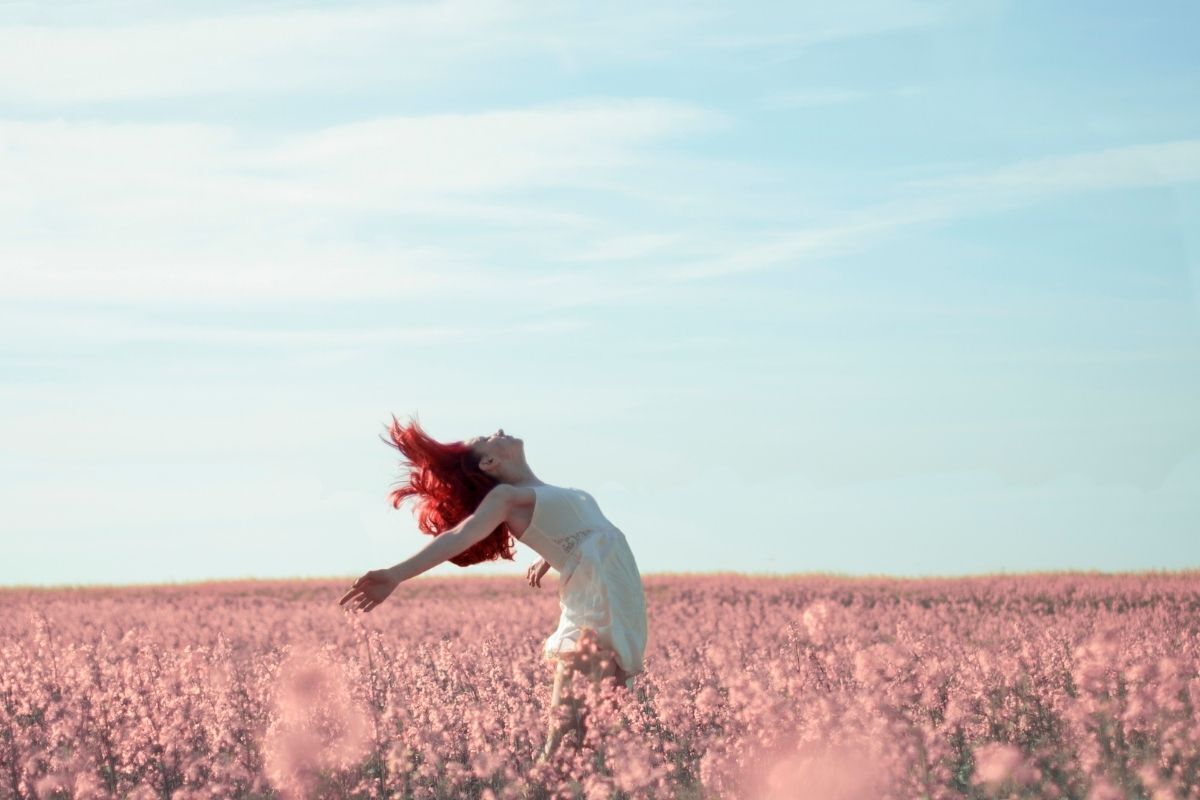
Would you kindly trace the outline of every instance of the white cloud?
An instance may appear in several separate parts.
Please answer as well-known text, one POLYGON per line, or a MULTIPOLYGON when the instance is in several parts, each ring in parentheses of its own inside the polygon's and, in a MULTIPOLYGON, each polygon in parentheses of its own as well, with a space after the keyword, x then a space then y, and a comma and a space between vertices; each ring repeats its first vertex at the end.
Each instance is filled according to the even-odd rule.
POLYGON ((69 349, 104 347, 133 342, 172 343, 292 348, 318 346, 323 349, 343 347, 450 342, 474 342, 527 334, 550 334, 576 331, 589 325, 584 319, 553 319, 509 324, 469 325, 459 324, 396 326, 279 328, 266 325, 254 327, 214 323, 204 325, 154 321, 92 311, 72 313, 8 310, 0 319, 0 337, 7 341, 6 352, 60 350, 64 345, 69 349))
POLYGON ((405 296, 413 299, 451 290, 464 295, 485 290, 500 279, 484 268, 461 264, 457 258, 433 248, 372 246, 344 243, 324 244, 283 239, 274 244, 231 237, 229 242, 202 246, 190 243, 173 248, 166 244, 130 242, 67 242, 0 246, 0 293, 7 299, 130 301, 180 300, 209 302, 226 300, 280 302, 305 299, 344 300, 374 296, 405 296))
POLYGON ((916 189, 961 190, 989 194, 999 192, 1009 196, 1028 198, 1054 193, 1125 188, 1193 182, 1200 180, 1200 138, 1124 146, 1081 153, 1022 160, 996 169, 944 177, 910 180, 907 185, 916 189))
MULTIPOLYGON (((75 214, 93 220, 98 213, 108 221, 131 218, 220 218, 222 224, 244 218, 247 204, 256 205, 255 225, 263 212, 285 220, 299 208, 414 211, 429 206, 432 213, 463 211, 452 202, 462 195, 545 186, 578 186, 597 174, 635 166, 648 158, 640 151, 660 140, 729 123, 722 115, 696 106, 654 99, 598 99, 474 113, 396 116, 343 124, 286 136, 274 143, 253 144, 240 141, 235 129, 209 125, 0 121, 0 169, 8 178, 0 187, 0 208, 11 214, 37 215, 21 225, 39 228, 75 214)), ((538 208, 544 222, 564 221, 571 215, 538 208)), ((489 213, 475 197, 472 209, 489 213)))
POLYGON ((0 97, 13 102, 52 104, 180 96, 219 92, 276 91, 290 88, 323 89, 375 71, 375 80, 414 83, 431 78, 455 63, 468 62, 504 44, 502 39, 490 44, 482 36, 525 15, 518 4, 473 0, 460 2, 355 5, 327 8, 303 8, 138 22, 121 21, 74 25, 29 24, 0 26, 0 97), (393 53, 390 70, 380 59, 393 53))
MULTIPOLYGON (((1144 144, 1071 155, 1025 160, 987 171, 900 181, 913 195, 869 205, 817 225, 759 235, 755 241, 744 241, 712 256, 699 258, 657 272, 666 281, 693 280, 776 268, 873 248, 892 234, 914 225, 939 224, 963 217, 1035 202, 1045 196, 1062 193, 1190 183, 1200 180, 1200 139, 1144 144)), ((1200 276, 1200 263, 1192 271, 1200 276)), ((1182 208, 1186 199, 1176 197, 1182 208)), ((1185 225, 1181 235, 1190 236, 1185 225)))
POLYGON ((774 235, 765 243, 749 243, 743 248, 736 249, 716 257, 661 270, 663 277, 678 280, 690 280, 757 271, 800 260, 821 258, 865 248, 871 243, 868 234, 871 229, 882 227, 878 225, 850 225, 809 229, 774 235))
POLYGON ((577 188, 609 182, 647 163, 647 149, 665 138, 726 123, 720 115, 688 105, 656 100, 594 100, 503 111, 387 118, 334 126, 267 144, 247 145, 230 129, 203 125, 0 122, 0 171, 11 178, 0 185, 0 288, 7 298, 205 299, 346 298, 487 290, 496 282, 460 237, 448 245, 425 244, 419 234, 380 236, 350 243, 344 229, 361 223, 365 215, 387 215, 410 226, 419 217, 450 217, 488 224, 567 228, 593 224, 580 211, 510 199, 512 193, 542 187, 577 188))
POLYGON ((717 48, 734 49, 752 48, 758 50, 776 47, 791 49, 817 43, 934 25, 945 21, 956 8, 956 4, 913 2, 906 0, 866 0, 850 5, 826 3, 796 4, 785 5, 789 13, 783 18, 779 6, 765 4, 758 6, 744 4, 728 7, 723 15, 715 15, 717 23, 702 40, 703 45, 717 48))
POLYGON ((590 243, 584 248, 560 256, 563 260, 577 262, 603 262, 637 260, 666 255, 680 248, 688 247, 687 237, 677 233, 640 233, 626 234, 619 231, 615 231, 590 243))
POLYGON ((661 139, 725 124, 725 118, 718 113, 685 104, 661 100, 617 100, 562 103, 524 109, 392 118, 340 125, 288 141, 265 154, 251 156, 254 167, 292 169, 320 182, 327 192, 350 194, 364 202, 386 206, 388 197, 427 192, 486 192, 522 187, 587 185, 589 177, 603 178, 615 170, 629 169, 647 158, 638 149, 661 139))
MULTIPOLYGON (((439 2, 283 7, 273 4, 258 12, 249 4, 235 6, 236 12, 213 13, 211 5, 196 7, 125 3, 74 9, 68 25, 36 6, 25 6, 22 22, 0 25, 0 100, 36 106, 204 95, 294 91, 317 92, 348 86, 423 90, 432 85, 449 85, 499 65, 538 65, 544 62, 573 73, 593 63, 667 59, 698 50, 710 52, 785 48, 941 23, 962 4, 880 0, 864 5, 796 4, 758 9, 726 2, 566 4, 544 0, 449 0, 439 2)), ((22 6, 13 4, 8 18, 18 19, 22 6)))
POLYGON ((694 259, 682 264, 666 267, 656 271, 656 275, 669 282, 686 281, 767 270, 786 265, 792 266, 870 249, 898 230, 910 225, 943 219, 945 211, 939 204, 915 205, 886 204, 868 208, 824 224, 759 235, 738 245, 721 248, 710 257, 694 259))

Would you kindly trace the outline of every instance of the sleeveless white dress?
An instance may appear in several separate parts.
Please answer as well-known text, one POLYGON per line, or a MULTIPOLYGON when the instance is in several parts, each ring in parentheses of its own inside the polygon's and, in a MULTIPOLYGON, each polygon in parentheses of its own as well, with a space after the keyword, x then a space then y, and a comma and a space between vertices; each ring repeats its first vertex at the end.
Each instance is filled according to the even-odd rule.
POLYGON ((647 638, 647 619, 645 598, 639 570, 623 532, 606 519, 592 496, 585 491, 571 487, 532 485, 536 498, 529 526, 520 538, 559 572, 559 594, 561 614, 557 630, 545 641, 543 656, 549 660, 575 650, 584 629, 593 629, 602 645, 615 651, 618 664, 630 676, 642 672, 647 638))

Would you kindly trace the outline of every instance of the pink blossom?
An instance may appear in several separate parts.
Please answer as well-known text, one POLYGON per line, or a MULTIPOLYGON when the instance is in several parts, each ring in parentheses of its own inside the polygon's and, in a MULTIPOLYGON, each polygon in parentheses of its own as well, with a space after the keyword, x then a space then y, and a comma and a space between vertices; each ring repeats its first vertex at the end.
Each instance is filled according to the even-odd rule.
POLYGON ((1126 795, 1122 790, 1115 786, 1105 777, 1099 777, 1092 785, 1086 797, 1086 800, 1127 800, 1126 795))
POLYGON ((878 773, 870 755, 865 750, 844 746, 815 746, 779 760, 767 770, 763 800, 875 800, 879 795, 882 775, 878 773))
POLYGON ((975 781, 987 783, 1000 783, 1010 779, 1020 784, 1029 783, 1037 777, 1035 770, 1027 764, 1023 755, 1018 748, 1010 744, 998 742, 990 742, 975 749, 975 781))
POLYGON ((0 742, 10 794, 95 800, 122 798, 367 797, 458 798, 483 780, 485 800, 514 800, 531 795, 603 798, 624 790, 631 798, 721 797, 736 800, 806 797, 961 798, 955 766, 974 757, 974 780, 997 796, 1123 798, 1115 776, 1133 774, 1151 800, 1188 798, 1200 742, 1200 622, 1190 608, 1200 588, 1200 573, 1169 575, 1044 575, 911 580, 723 575, 645 576, 652 634, 645 664, 632 689, 575 684, 588 724, 581 750, 567 745, 547 764, 534 764, 546 732, 553 664, 541 661, 538 649, 558 613, 557 598, 503 577, 424 578, 407 583, 368 618, 349 618, 335 607, 341 581, 239 581, 179 586, 0 591, 0 742))

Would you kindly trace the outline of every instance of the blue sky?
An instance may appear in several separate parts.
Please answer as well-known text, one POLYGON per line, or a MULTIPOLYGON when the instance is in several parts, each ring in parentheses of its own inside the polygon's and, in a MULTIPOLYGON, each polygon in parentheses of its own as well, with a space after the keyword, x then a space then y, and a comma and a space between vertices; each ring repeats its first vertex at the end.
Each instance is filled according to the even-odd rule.
MULTIPOLYGON (((587 488, 629 539, 643 573, 716 571, 924 575, 1063 569, 1174 569, 1200 566, 1200 73, 1191 39, 1200 17, 1193 3, 858 2, 854 3, 513 3, 3 3, 0 24, 0 584, 151 582, 236 577, 355 575, 400 561, 424 544, 407 505, 395 512, 385 500, 400 464, 378 437, 393 412, 448 441, 503 429, 524 438, 532 469, 545 482, 587 488)), ((519 574, 536 556, 521 544, 517 562, 472 569, 519 574)), ((470 574, 448 563, 430 574, 470 574)))

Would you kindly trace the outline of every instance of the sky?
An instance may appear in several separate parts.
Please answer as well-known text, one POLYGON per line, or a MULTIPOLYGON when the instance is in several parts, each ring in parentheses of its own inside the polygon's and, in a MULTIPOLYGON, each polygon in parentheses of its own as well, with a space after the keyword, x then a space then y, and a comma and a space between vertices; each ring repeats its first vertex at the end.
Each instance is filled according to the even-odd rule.
MULTIPOLYGON (((393 510, 385 495, 403 476, 398 454, 380 439, 393 414, 448 442, 503 429, 523 439, 530 467, 543 482, 587 489, 628 539, 642 574, 712 572, 925 576, 1061 570, 1171 570, 1200 567, 1200 69, 1193 45, 1200 9, 1192 2, 1055 4, 1032 2, 538 2, 20 2, 0 1, 0 585, 154 583, 230 578, 353 576, 400 562, 424 546, 409 504, 393 510)), ((519 544, 515 560, 462 569, 447 562, 426 575, 522 574, 538 555, 519 544)))

